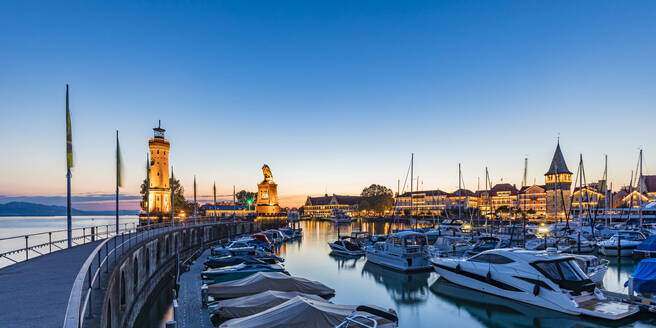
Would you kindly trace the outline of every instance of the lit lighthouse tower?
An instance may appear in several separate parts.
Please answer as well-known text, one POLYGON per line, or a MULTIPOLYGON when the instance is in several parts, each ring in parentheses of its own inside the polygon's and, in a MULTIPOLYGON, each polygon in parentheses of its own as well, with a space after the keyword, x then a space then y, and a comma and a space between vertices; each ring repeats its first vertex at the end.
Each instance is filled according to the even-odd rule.
POLYGON ((157 127, 153 129, 154 133, 154 137, 149 140, 150 160, 150 175, 149 198, 149 212, 156 216, 169 216, 171 211, 170 194, 169 168, 168 159, 170 145, 169 141, 165 139, 165 129, 161 129, 161 120, 157 127))

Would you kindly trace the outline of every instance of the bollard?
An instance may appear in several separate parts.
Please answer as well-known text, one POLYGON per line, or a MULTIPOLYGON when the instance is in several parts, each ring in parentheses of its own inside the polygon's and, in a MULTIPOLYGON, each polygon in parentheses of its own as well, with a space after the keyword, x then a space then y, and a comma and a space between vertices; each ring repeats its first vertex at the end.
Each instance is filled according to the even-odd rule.
POLYGON ((179 307, 177 298, 173 300, 173 309, 174 321, 177 321, 178 317, 178 313, 179 307))
POLYGON ((617 258, 619 259, 621 256, 621 238, 618 231, 617 238, 617 258))
POLYGON ((203 284, 203 285, 201 288, 201 297, 202 307, 205 308, 207 307, 208 301, 208 286, 207 284, 203 284))
POLYGON ((28 248, 29 250, 28 241, 29 236, 26 235, 25 238, 25 249, 26 257, 26 261, 28 261, 29 257, 28 248))
POLYGON ((176 328, 176 321, 172 320, 174 321, 167 321, 165 325, 166 328, 176 328))

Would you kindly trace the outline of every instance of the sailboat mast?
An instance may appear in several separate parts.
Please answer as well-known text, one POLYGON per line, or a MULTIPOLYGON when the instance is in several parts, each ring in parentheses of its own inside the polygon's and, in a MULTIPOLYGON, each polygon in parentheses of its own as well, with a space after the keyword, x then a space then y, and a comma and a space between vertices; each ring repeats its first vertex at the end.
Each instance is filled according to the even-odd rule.
POLYGON ((458 186, 458 219, 462 219, 461 212, 462 201, 461 196, 461 163, 459 163, 458 166, 459 176, 458 174, 459 179, 458 186))
POLYGON ((608 190, 607 169, 607 155, 605 155, 605 161, 603 178, 604 180, 604 209, 603 213, 605 218, 606 218, 606 224, 608 224, 607 212, 608 206, 608 190))
POLYGON ((413 167, 414 153, 412 153, 411 156, 411 162, 410 175, 411 173, 410 182, 411 182, 410 189, 410 215, 412 218, 413 212, 413 182, 414 178, 413 171, 413 167))
POLYGON ((638 182, 639 204, 639 225, 641 229, 643 226, 642 203, 642 195, 643 191, 642 188, 643 182, 642 184, 643 176, 643 151, 644 150, 640 149, 639 156, 639 177, 638 182))

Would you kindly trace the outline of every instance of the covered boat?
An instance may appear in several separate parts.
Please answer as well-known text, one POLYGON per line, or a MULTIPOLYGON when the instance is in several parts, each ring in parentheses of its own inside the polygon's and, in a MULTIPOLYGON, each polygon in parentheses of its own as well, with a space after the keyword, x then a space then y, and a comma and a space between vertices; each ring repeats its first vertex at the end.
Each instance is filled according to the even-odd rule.
POLYGON ((259 313, 263 311, 283 303, 297 296, 302 296, 308 299, 319 301, 324 301, 321 297, 314 295, 294 291, 290 292, 268 290, 257 294, 230 299, 219 301, 213 309, 212 313, 218 316, 222 319, 230 319, 243 317, 259 313))
POLYGON ((220 283, 213 284, 208 286, 208 295, 218 299, 226 299, 256 294, 267 290, 284 291, 295 291, 327 297, 335 294, 335 290, 319 282, 309 280, 304 278, 294 277, 278 272, 259 272, 242 279, 220 283))
POLYGON ((625 284, 625 285, 629 286, 630 293, 634 291, 645 296, 650 296, 656 294, 656 259, 645 259, 639 262, 634 272, 629 279, 625 284))
MULTIPOLYGON (((346 318, 352 316, 357 307, 353 305, 340 305, 311 299, 300 296, 297 296, 277 306, 256 314, 241 318, 231 319, 220 325, 221 328, 284 328, 292 327, 333 328, 345 321, 346 318)), ((377 327, 396 327, 394 323, 381 317, 375 317, 377 323, 377 327)))
POLYGON ((211 280, 215 283, 223 282, 241 279, 252 275, 259 272, 278 272, 287 273, 284 267, 278 264, 254 263, 242 263, 237 265, 214 269, 212 269, 201 272, 201 278, 204 280, 211 280))
POLYGON ((639 259, 646 258, 652 258, 656 257, 656 235, 651 235, 653 236, 648 237, 645 241, 638 245, 634 251, 634 257, 639 259))

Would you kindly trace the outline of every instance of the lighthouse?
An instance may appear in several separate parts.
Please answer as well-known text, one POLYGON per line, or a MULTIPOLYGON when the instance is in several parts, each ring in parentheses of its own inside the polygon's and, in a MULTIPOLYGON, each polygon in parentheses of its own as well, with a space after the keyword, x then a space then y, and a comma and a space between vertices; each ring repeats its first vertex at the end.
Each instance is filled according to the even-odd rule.
POLYGON ((154 134, 153 138, 150 138, 148 142, 150 154, 150 164, 149 168, 150 177, 148 210, 152 215, 161 217, 166 216, 170 216, 171 210, 171 191, 169 177, 169 163, 168 159, 170 147, 170 142, 165 137, 165 129, 161 128, 161 122, 160 120, 158 126, 153 128, 154 134))

